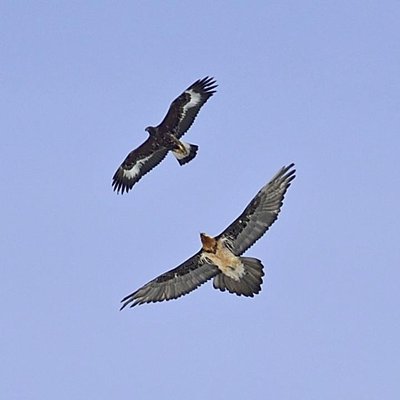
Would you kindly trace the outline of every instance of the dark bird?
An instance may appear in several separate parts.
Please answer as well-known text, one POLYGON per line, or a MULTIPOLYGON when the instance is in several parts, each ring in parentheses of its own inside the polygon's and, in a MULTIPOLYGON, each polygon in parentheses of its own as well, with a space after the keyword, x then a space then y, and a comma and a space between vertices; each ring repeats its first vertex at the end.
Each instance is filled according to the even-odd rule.
POLYGON ((166 115, 160 124, 156 127, 150 126, 145 129, 149 135, 146 141, 133 151, 131 151, 114 174, 112 184, 114 191, 122 194, 129 191, 142 177, 160 163, 171 150, 181 166, 191 161, 196 155, 198 149, 197 145, 186 143, 179 139, 186 133, 193 123, 200 109, 215 92, 217 85, 213 77, 206 77, 195 82, 190 86, 179 96, 172 102, 166 115))
POLYGON ((261 291, 262 278, 264 275, 263 266, 260 260, 252 257, 242 257, 243 253, 253 245, 269 228, 277 218, 283 203, 285 194, 295 176, 294 163, 288 166, 281 168, 268 184, 263 187, 251 201, 240 216, 220 234, 214 238, 201 232, 200 237, 202 244, 201 250, 177 267, 159 276, 123 299, 121 310, 127 306, 132 307, 139 304, 164 301, 178 298, 192 291, 213 277, 214 288, 241 296, 252 297, 261 291))

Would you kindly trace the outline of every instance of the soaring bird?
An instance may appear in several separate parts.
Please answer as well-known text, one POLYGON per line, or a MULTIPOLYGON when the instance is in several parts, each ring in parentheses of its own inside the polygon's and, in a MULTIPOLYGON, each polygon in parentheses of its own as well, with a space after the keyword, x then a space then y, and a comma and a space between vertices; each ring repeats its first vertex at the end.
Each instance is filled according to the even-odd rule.
POLYGON ((264 275, 262 262, 258 259, 241 255, 254 244, 269 228, 277 218, 283 203, 285 194, 295 176, 294 163, 280 169, 276 174, 256 195, 251 201, 240 216, 220 234, 215 237, 200 233, 202 248, 194 255, 177 267, 159 276, 123 299, 121 310, 127 306, 131 307, 141 304, 176 299, 192 291, 212 278, 214 288, 241 296, 252 297, 261 291, 262 279, 264 275))
POLYGON ((211 77, 206 77, 195 82, 190 86, 172 102, 166 115, 162 121, 158 126, 149 126, 145 129, 149 135, 146 141, 133 151, 131 151, 114 174, 112 184, 114 191, 122 194, 129 191, 142 177, 160 163, 171 150, 181 166, 191 161, 196 155, 198 149, 197 145, 186 143, 179 139, 186 133, 193 123, 200 109, 217 90, 214 90, 217 86, 215 79, 211 77))

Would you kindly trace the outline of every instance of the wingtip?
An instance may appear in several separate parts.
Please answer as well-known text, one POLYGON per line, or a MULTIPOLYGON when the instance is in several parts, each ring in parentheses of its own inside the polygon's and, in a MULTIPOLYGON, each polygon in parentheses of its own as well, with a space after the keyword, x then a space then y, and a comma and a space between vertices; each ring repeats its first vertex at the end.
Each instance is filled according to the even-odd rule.
MULTIPOLYGON (((295 163, 291 162, 293 163, 290 163, 289 165, 282 167, 282 170, 287 171, 291 170, 294 166, 295 168, 295 163)), ((296 171, 294 170, 296 169, 292 170, 292 171, 296 171)))
POLYGON ((217 82, 215 78, 211 76, 206 76, 206 77, 199 79, 194 83, 193 82, 192 87, 197 86, 197 85, 202 87, 201 88, 211 96, 215 93, 216 93, 216 90, 215 90, 218 86, 217 82))
POLYGON ((121 311, 128 306, 131 308, 138 304, 138 299, 134 299, 133 296, 135 294, 132 294, 127 296, 121 300, 121 303, 123 303, 120 309, 120 311, 121 311))
POLYGON ((296 171, 295 167, 295 163, 292 163, 287 166, 282 167, 280 171, 279 171, 277 175, 284 176, 285 176, 286 179, 290 178, 290 181, 294 179, 296 175, 295 176, 296 171))
POLYGON ((121 311, 127 307, 129 305, 129 307, 127 308, 132 308, 138 304, 136 303, 134 303, 130 305, 129 304, 129 302, 125 304, 121 306, 122 307, 118 310, 121 311))
POLYGON ((111 185, 113 189, 114 192, 119 195, 119 194, 124 195, 122 194, 127 193, 132 189, 133 185, 130 186, 128 183, 123 180, 123 176, 119 176, 121 175, 117 173, 120 171, 117 171, 114 176, 113 176, 111 185))

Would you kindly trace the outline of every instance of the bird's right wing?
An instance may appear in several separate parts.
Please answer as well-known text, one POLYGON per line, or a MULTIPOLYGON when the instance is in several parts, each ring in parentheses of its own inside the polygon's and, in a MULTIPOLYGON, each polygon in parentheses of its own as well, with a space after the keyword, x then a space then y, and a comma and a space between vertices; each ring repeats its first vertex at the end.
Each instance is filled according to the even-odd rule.
POLYGON ((122 194, 129 191, 142 177, 156 166, 164 159, 168 152, 165 148, 157 148, 154 144, 154 139, 150 136, 146 141, 135 150, 131 151, 114 174, 112 184, 114 191, 122 194))
POLYGON ((145 303, 158 302, 166 300, 176 299, 192 291, 219 273, 218 269, 215 265, 209 264, 201 259, 201 251, 200 251, 177 267, 157 277, 136 291, 122 299, 122 305, 121 310, 127 306, 133 307, 145 303))

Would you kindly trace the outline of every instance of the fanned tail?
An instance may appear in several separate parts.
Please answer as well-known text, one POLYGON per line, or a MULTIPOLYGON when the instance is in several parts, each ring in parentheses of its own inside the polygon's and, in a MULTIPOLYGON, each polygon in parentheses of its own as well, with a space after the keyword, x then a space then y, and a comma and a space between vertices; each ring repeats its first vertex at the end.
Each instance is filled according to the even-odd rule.
POLYGON ((233 293, 240 296, 252 297, 261 291, 261 286, 263 281, 262 277, 264 276, 263 267, 261 261, 255 258, 247 257, 239 257, 244 267, 244 275, 238 280, 229 277, 221 272, 213 279, 213 287, 222 291, 228 290, 229 293, 233 293))
POLYGON ((198 146, 193 144, 185 143, 187 142, 180 141, 181 147, 172 150, 172 152, 181 166, 191 161, 196 155, 198 150, 198 146))

